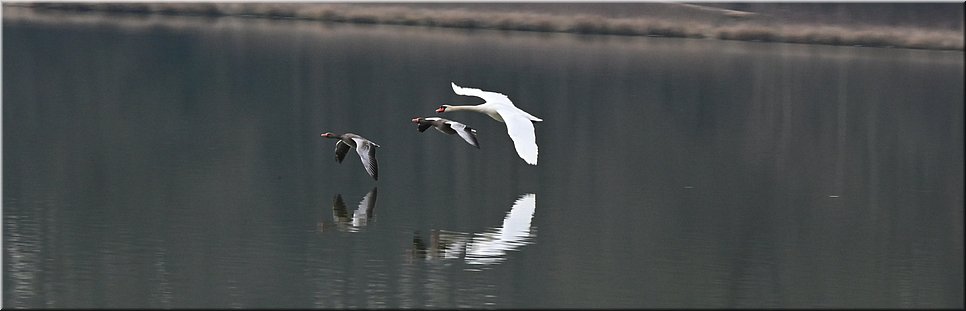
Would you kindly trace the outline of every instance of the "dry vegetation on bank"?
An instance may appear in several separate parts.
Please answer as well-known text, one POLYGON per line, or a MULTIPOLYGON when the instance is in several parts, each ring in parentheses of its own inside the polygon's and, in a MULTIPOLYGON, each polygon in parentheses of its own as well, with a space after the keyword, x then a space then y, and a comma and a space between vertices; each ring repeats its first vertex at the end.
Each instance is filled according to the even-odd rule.
MULTIPOLYGON (((470 4, 448 3, 383 4, 365 3, 282 3, 92 3, 27 3, 3 4, 9 6, 29 7, 34 11, 205 16, 212 17, 234 16, 238 17, 279 18, 332 22, 525 31, 642 36, 653 36, 815 44, 950 50, 963 50, 964 46, 962 24, 956 29, 938 27, 894 26, 879 24, 840 24, 825 22, 814 24, 782 17, 774 12, 760 13, 707 6, 676 3, 598 4, 525 4, 503 3, 470 4)), ((813 9, 817 17, 825 13, 813 9)))

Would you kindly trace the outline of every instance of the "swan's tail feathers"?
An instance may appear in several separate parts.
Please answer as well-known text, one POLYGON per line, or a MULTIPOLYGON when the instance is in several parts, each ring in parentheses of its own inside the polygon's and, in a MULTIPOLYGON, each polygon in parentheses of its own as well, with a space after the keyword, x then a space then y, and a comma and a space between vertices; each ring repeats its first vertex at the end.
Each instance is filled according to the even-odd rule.
POLYGON ((524 111, 521 109, 520 111, 530 120, 534 122, 542 122, 543 120, 532 115, 525 111, 524 111))

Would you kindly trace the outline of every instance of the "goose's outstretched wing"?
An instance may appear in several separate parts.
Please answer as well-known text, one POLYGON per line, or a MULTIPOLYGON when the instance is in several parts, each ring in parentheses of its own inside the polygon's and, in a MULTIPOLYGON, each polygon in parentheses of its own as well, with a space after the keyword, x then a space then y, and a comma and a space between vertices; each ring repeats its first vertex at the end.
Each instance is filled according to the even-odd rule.
POLYGON ((465 125, 461 123, 453 121, 448 121, 447 124, 461 137, 468 143, 476 148, 480 148, 476 135, 476 130, 465 125))
POLYGON ((417 128, 419 132, 423 132, 427 129, 433 125, 430 123, 420 123, 417 128))
POLYGON ((378 167, 375 150, 378 145, 367 140, 358 138, 352 138, 356 143, 356 150, 367 172, 376 180, 378 180, 378 167))
POLYGON ((338 163, 341 163, 350 148, 350 146, 343 141, 339 139, 336 143, 335 155, 336 157, 335 158, 338 163))
POLYGON ((503 119, 508 131, 509 136, 513 140, 515 148, 519 156, 529 164, 533 165, 537 165, 538 149, 535 138, 535 131, 532 122, 524 115, 518 112, 518 110, 510 107, 498 108, 497 111, 503 119))

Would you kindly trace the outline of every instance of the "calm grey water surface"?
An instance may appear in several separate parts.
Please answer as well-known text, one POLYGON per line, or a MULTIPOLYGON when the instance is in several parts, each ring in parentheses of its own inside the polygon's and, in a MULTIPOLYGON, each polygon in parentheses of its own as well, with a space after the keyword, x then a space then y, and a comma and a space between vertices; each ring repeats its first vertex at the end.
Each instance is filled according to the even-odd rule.
POLYGON ((667 39, 341 25, 226 18, 166 26, 8 22, 3 27, 3 299, 4 307, 209 307, 213 308, 478 307, 963 307, 963 53, 950 52, 667 39), (434 130, 418 134, 410 118, 433 115, 440 103, 475 104, 475 98, 454 95, 449 82, 506 93, 520 107, 546 121, 536 125, 540 165, 528 166, 516 155, 503 125, 476 113, 445 114, 479 129, 480 150, 434 130), (359 133, 379 144, 380 181, 371 180, 353 153, 340 165, 333 160, 334 141, 318 137, 324 131, 359 133))

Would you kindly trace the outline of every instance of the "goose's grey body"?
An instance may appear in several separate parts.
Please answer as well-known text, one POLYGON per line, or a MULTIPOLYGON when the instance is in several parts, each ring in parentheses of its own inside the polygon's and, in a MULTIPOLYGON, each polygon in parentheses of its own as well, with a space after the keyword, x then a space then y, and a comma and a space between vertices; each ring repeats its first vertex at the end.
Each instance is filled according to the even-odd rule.
POLYGON ((355 149, 361 160, 368 174, 378 181, 378 164, 376 158, 376 149, 379 145, 363 137, 353 133, 346 133, 342 135, 338 135, 331 133, 323 133, 322 137, 339 139, 336 143, 335 156, 336 161, 341 163, 351 147, 355 149))

